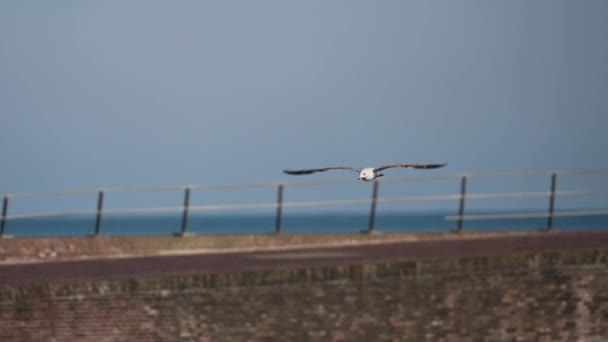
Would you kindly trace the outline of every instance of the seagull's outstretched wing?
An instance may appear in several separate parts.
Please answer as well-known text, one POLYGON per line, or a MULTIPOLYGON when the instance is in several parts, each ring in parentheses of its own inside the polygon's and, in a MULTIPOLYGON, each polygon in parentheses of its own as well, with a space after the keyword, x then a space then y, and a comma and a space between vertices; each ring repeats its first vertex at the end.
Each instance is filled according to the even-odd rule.
POLYGON ((375 168, 376 171, 379 171, 390 168, 397 168, 395 167, 404 168, 425 169, 433 169, 442 167, 448 164, 446 163, 442 164, 391 164, 385 165, 375 168))
POLYGON ((286 174, 293 175, 304 175, 311 174, 319 172, 332 171, 341 171, 339 170, 353 171, 360 172, 360 169, 358 169, 350 167, 330 167, 326 168, 313 169, 299 170, 286 170, 282 171, 286 174))

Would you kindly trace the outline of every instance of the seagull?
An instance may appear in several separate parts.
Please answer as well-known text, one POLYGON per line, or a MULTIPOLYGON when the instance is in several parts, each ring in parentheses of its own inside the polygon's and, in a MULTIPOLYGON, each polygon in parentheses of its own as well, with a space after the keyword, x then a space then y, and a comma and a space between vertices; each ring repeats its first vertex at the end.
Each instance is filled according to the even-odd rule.
POLYGON ((306 175, 319 172, 332 171, 354 171, 359 173, 358 180, 366 181, 372 181, 379 177, 384 176, 380 171, 390 168, 402 168, 425 169, 433 169, 445 166, 447 163, 442 164, 390 164, 377 167, 356 168, 350 167, 331 167, 315 169, 295 170, 284 170, 283 173, 291 175, 306 175))

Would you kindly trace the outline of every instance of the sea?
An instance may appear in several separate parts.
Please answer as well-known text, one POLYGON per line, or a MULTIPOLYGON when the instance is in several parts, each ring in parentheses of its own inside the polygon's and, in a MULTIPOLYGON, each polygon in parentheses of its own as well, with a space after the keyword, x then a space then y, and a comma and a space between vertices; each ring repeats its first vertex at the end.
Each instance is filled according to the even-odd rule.
MULTIPOLYGON (((277 218, 275 214, 210 214, 192 213, 188 218, 186 233, 201 235, 248 234, 271 234, 277 232, 277 218)), ((370 213, 357 213, 339 212, 337 213, 310 213, 286 214, 281 217, 280 233, 300 234, 337 233, 359 233, 370 229, 370 213)), ((89 236, 95 234, 96 216, 75 216, 71 217, 26 218, 9 220, 5 226, 5 235, 16 237, 28 237, 89 236)), ((101 235, 117 236, 172 235, 182 231, 182 214, 132 215, 104 215, 99 226, 101 235)), ((428 232, 447 232, 458 228, 458 221, 453 219, 455 212, 431 212, 401 213, 379 213, 374 218, 373 230, 379 232, 423 233, 428 232)), ((548 218, 493 219, 464 221, 463 230, 478 232, 514 231, 534 231, 548 227, 548 218)), ((553 227, 560 230, 591 230, 608 229, 608 215, 573 217, 554 217, 553 227)))

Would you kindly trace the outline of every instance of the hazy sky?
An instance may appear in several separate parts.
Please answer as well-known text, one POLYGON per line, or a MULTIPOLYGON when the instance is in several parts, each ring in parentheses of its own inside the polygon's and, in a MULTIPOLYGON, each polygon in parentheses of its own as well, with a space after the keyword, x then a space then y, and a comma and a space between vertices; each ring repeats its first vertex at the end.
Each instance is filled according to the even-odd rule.
MULTIPOLYGON (((392 162, 449 162, 448 168, 434 173, 608 168, 608 20, 608 0, 560 1, 200 1, 0 1, 0 193, 117 186, 228 183, 292 180, 280 170, 338 165, 369 166, 392 162)), ((318 179, 355 176, 350 174, 314 175, 318 179)), ((390 175, 405 175, 422 171, 390 170, 390 175)))

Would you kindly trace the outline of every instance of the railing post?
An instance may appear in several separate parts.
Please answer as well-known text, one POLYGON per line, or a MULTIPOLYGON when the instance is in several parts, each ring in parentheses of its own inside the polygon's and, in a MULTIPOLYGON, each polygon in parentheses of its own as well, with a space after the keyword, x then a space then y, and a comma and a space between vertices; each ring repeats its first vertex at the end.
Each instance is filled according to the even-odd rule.
POLYGON ((278 233, 277 234, 281 233, 282 227, 282 218, 283 196, 284 185, 280 184, 278 185, 277 196, 277 213, 276 220, 275 233, 278 233))
POLYGON ((461 179, 460 201, 459 208, 459 215, 458 226, 456 232, 460 232, 463 230, 464 224, 464 216, 466 200, 467 182, 467 176, 463 176, 461 179))
POLYGON ((100 235, 101 227, 102 216, 104 197, 104 191, 100 190, 98 194, 97 211, 96 217, 95 232, 95 236, 99 236, 100 235))
POLYGON ((7 224, 8 206, 9 201, 9 197, 5 195, 3 198, 2 212, 2 216, 0 226, 0 238, 4 237, 7 224))
POLYGON ((183 236, 185 235, 187 231, 188 221, 189 208, 190 200, 191 189, 187 186, 184 192, 184 202, 183 209, 182 222, 180 235, 183 236))
POLYGON ((553 230, 554 216, 555 201, 556 195, 557 177, 557 173, 553 172, 551 176, 551 183, 548 214, 548 218, 546 230, 553 230))
POLYGON ((182 214, 182 229, 180 233, 181 236, 185 236, 188 229, 188 212, 190 209, 190 189, 191 188, 187 187, 184 191, 184 210, 182 214))
POLYGON ((377 181, 374 181, 372 197, 371 205, 371 209, 369 221, 368 229, 367 233, 371 233, 374 231, 375 227, 376 208, 377 204, 379 185, 379 181, 375 180, 377 181))

